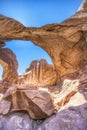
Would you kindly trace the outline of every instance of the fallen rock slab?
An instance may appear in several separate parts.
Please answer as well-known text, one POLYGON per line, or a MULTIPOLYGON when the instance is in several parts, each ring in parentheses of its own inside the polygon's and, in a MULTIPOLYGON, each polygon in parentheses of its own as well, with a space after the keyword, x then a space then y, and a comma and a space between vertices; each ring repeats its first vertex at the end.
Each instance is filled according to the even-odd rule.
POLYGON ((43 90, 39 90, 35 89, 30 90, 26 88, 26 89, 22 87, 22 89, 20 88, 14 87, 10 87, 12 88, 9 88, 7 92, 5 94, 2 101, 0 103, 0 113, 4 115, 4 113, 7 114, 14 111, 14 112, 17 111, 27 111, 32 119, 41 119, 46 118, 52 115, 54 111, 54 108, 53 103, 51 97, 48 92, 47 92, 43 90), (7 101, 11 102, 10 103, 7 113, 5 112, 7 111, 4 111, 7 106, 7 101), (5 100, 4 103, 3 102, 2 104, 3 100, 5 100), (6 100, 6 104, 5 102, 6 100), (2 110, 3 108, 3 112, 2 110))

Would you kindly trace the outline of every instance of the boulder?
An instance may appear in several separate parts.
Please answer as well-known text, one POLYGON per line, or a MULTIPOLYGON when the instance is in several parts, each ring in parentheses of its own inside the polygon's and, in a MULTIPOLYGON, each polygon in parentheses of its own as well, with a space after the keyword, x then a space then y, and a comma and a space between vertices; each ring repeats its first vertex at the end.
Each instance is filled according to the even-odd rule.
POLYGON ((0 93, 3 94, 4 94, 11 85, 11 83, 6 81, 0 80, 0 93))
POLYGON ((35 89, 30 89, 30 91, 28 85, 26 88, 24 87, 25 88, 21 87, 23 88, 17 87, 12 87, 8 89, 6 93, 5 93, 3 98, 0 103, 0 113, 4 115, 4 113, 7 114, 10 112, 17 111, 27 111, 32 119, 43 119, 48 117, 52 115, 54 111, 54 107, 52 101, 52 100, 48 92, 35 89), (5 111, 5 110, 7 107, 8 104, 8 110, 5 111), (8 101, 9 103, 9 104, 7 103, 8 101))
POLYGON ((64 110, 63 110, 59 112, 55 115, 45 120, 43 124, 37 129, 40 130, 79 130, 77 129, 82 130, 87 130, 87 103, 84 104, 76 107, 72 107, 68 109, 64 110))
POLYGON ((78 69, 80 65, 81 67, 86 60, 87 62, 87 14, 87 4, 86 0, 85 0, 80 9, 81 10, 78 10, 76 14, 73 15, 73 16, 59 24, 49 24, 38 28, 30 27, 25 27, 24 25, 17 21, 11 18, 5 17, 7 16, 0 15, 0 39, 1 37, 0 41, 13 40, 25 40, 32 41, 35 45, 39 46, 45 50, 49 55, 51 57, 56 71, 58 81, 61 78, 58 78, 67 74, 76 72, 78 69))
POLYGON ((13 113, 9 115, 1 116, 0 117, 0 129, 3 130, 22 130, 20 129, 25 130, 33 130, 33 126, 34 124, 31 120, 27 113, 25 113, 19 112, 21 113, 17 112, 15 113, 13 113))

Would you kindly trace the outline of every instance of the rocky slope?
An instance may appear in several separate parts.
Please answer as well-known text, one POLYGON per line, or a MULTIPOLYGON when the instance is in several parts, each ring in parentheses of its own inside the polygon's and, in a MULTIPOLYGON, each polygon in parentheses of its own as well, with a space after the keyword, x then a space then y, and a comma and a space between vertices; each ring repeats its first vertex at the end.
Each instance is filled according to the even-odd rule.
POLYGON ((3 73, 2 81, 0 81, 0 129, 3 130, 11 130, 9 129, 16 130, 51 130, 55 129, 56 130, 87 130, 87 0, 84 0, 77 13, 71 17, 63 22, 59 24, 54 24, 46 25, 42 27, 38 28, 25 27, 24 25, 17 21, 13 19, 0 15, 0 63, 3 67, 4 72, 3 73), (34 44, 39 46, 46 50, 52 59, 54 65, 50 65, 44 60, 38 61, 33 61, 29 67, 24 74, 20 75, 17 74, 17 69, 18 65, 15 54, 9 49, 4 47, 6 41, 13 40, 18 40, 16 39, 23 40, 31 40, 34 44))

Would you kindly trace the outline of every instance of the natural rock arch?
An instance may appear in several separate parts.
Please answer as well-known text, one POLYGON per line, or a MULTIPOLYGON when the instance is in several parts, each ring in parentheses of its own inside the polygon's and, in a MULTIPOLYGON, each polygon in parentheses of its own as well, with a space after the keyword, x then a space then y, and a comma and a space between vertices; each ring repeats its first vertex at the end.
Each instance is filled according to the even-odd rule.
MULTIPOLYGON (((4 26, 3 27, 0 31, 0 39, 2 42, 14 39, 29 40, 33 41, 33 43, 41 47, 46 50, 51 57, 55 66, 56 73, 61 75, 62 76, 64 75, 62 83, 55 86, 52 86, 53 88, 57 87, 55 91, 54 92, 55 104, 57 108, 55 112, 52 104, 51 99, 49 95, 45 90, 44 92, 42 87, 39 89, 34 86, 26 85, 25 84, 19 85, 14 84, 8 89, 0 103, 0 112, 2 116, 1 117, 0 121, 1 129, 5 128, 10 129, 10 128, 15 129, 26 129, 26 126, 28 126, 27 129, 41 129, 52 130, 57 128, 61 130, 67 129, 68 130, 73 129, 77 129, 86 130, 87 126, 87 90, 87 19, 86 15, 87 13, 87 9, 85 14, 85 13, 85 11, 80 11, 72 17, 59 25, 58 24, 48 25, 45 26, 40 28, 27 28, 22 25, 14 20, 1 16, 0 21, 0 25, 4 26), (38 122, 37 118, 38 119, 42 119, 45 118, 49 116, 53 113, 54 110, 55 114, 55 115, 47 119, 43 122, 44 121, 38 122), (28 116, 22 111, 22 113, 15 113, 16 110, 27 110, 30 116, 26 117, 28 116), (67 75, 64 74, 69 74, 76 71, 78 72, 67 76, 67 75), (28 117, 32 116, 30 117, 37 120, 35 121, 29 118, 28 117), (2 32, 6 32, 7 33, 2 33, 2 32), (65 109, 67 110, 62 110, 65 109)), ((3 54, 1 58, 12 67, 14 64, 15 67, 16 62, 12 61, 10 56, 6 55, 11 63, 6 61, 8 61, 9 60, 4 60, 3 56, 3 54), (12 62, 12 66, 11 65, 12 62)), ((1 52, 0 57, 3 52, 4 48, 1 48, 1 52)), ((14 73, 12 73, 14 78, 15 71, 11 71, 14 73)), ((51 94, 53 95, 51 86, 51 90, 50 96, 51 94)), ((82 5, 83 9, 87 7, 86 5, 86 7, 82 5)), ((86 4, 87 6, 87 0, 85 0, 86 4)), ((2 43, 0 46, 2 47, 2 43)), ((15 69, 17 69, 16 66, 15 69)), ((48 89, 47 87, 46 90, 48 89)))
POLYGON ((14 40, 12 39, 19 40, 29 40, 33 42, 34 44, 39 46, 45 50, 50 56, 51 57, 57 73, 57 75, 63 76, 64 75, 75 72, 78 68, 80 66, 87 60, 87 19, 86 14, 87 8, 85 7, 84 7, 84 3, 87 4, 87 1, 85 0, 80 9, 76 14, 67 20, 60 24, 54 24, 46 25, 42 27, 38 28, 25 27, 24 25, 13 19, 0 15, 0 40, 3 41, 14 40), (82 9, 83 6, 84 8, 82 9), (3 33, 4 32, 6 33, 3 33))

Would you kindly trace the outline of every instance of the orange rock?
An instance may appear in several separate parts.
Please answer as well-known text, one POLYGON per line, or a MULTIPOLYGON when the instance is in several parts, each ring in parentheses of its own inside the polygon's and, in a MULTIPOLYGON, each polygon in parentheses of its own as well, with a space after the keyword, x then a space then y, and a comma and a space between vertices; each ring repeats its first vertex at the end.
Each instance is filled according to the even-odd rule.
POLYGON ((13 83, 17 82, 18 78, 17 70, 18 66, 18 62, 17 62, 15 54, 9 49, 7 48, 1 48, 0 51, 0 64, 2 65, 3 69, 3 71, 2 80, 5 81, 13 83))
POLYGON ((8 89, 6 93, 5 93, 3 98, 0 102, 0 113, 3 114, 3 115, 14 111, 14 112, 19 111, 27 111, 32 119, 43 119, 48 117, 52 115, 54 111, 54 108, 52 100, 50 94, 46 91, 42 90, 32 89, 30 89, 30 91, 28 86, 23 88, 23 87, 21 88, 17 86, 12 86, 12 87, 8 89), (6 111, 6 106, 8 106, 8 108, 6 111))
POLYGON ((25 73, 20 75, 19 78, 19 83, 24 84, 32 84, 38 86, 50 86, 56 84, 57 80, 57 76, 53 65, 47 63, 46 60, 42 59, 43 60, 38 61, 40 60, 31 61, 33 62, 31 63, 29 68, 27 69, 25 73))

